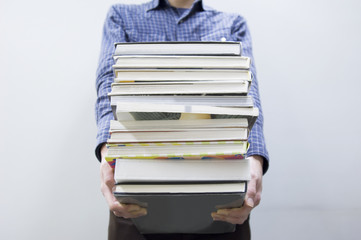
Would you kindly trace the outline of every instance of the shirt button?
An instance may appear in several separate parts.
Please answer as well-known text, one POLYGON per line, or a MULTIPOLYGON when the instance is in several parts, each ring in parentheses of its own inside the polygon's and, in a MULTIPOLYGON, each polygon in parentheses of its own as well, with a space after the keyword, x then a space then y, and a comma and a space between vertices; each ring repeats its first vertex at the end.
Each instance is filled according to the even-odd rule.
POLYGON ((185 20, 180 20, 179 23, 183 23, 184 21, 185 20))

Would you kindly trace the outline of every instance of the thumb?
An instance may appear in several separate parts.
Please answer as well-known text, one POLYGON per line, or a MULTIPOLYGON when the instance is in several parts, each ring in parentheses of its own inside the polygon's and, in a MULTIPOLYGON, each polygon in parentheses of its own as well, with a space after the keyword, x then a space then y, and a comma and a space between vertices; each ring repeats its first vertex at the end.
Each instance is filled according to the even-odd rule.
POLYGON ((252 179, 248 182, 247 187, 247 191, 245 199, 245 204, 252 208, 256 205, 254 203, 256 195, 256 180, 254 179, 252 179))

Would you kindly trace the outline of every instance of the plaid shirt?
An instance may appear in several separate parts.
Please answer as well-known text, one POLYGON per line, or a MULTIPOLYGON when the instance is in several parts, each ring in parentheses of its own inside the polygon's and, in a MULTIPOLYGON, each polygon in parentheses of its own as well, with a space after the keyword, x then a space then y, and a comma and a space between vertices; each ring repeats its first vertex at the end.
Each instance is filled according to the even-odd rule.
POLYGON ((111 84, 114 78, 112 66, 114 64, 112 56, 115 50, 114 45, 115 42, 136 42, 159 41, 220 41, 225 39, 228 41, 238 41, 242 42, 242 55, 250 57, 252 60, 251 70, 254 77, 251 86, 249 94, 253 97, 255 106, 259 108, 260 114, 250 133, 249 139, 250 145, 248 156, 255 155, 259 155, 264 157, 264 173, 267 171, 269 158, 265 143, 263 132, 263 115, 259 96, 257 76, 252 53, 251 37, 245 20, 242 16, 235 14, 224 13, 205 6, 201 0, 196 0, 190 9, 178 9, 171 7, 166 0, 155 0, 139 5, 131 5, 117 4, 112 6, 107 15, 104 26, 99 64, 97 71, 96 86, 98 98, 96 104, 96 117, 98 129, 96 155, 100 161, 100 148, 102 144, 106 142, 109 137, 109 123, 113 118, 112 112, 109 99, 107 95, 111 90, 111 84))

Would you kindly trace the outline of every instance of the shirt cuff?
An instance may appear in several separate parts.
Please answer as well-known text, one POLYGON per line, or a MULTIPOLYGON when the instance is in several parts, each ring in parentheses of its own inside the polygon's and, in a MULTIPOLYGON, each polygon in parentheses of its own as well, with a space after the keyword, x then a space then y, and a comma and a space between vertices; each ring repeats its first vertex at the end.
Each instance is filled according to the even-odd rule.
POLYGON ((262 164, 263 171, 263 175, 265 175, 268 170, 269 166, 269 160, 268 153, 265 154, 257 152, 249 152, 248 154, 247 152, 247 157, 254 156, 261 156, 263 159, 263 166, 262 164))
POLYGON ((95 154, 97 159, 98 159, 99 162, 101 162, 101 149, 104 143, 105 145, 106 143, 107 142, 103 142, 99 144, 98 144, 95 150, 95 154))

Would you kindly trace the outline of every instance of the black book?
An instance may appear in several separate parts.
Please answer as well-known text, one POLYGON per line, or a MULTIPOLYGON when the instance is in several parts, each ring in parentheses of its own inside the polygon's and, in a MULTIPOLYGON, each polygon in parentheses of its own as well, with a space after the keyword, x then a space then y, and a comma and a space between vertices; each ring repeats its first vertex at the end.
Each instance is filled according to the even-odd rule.
POLYGON ((114 190, 114 194, 121 203, 132 203, 147 208, 147 215, 137 218, 132 219, 139 231, 144 234, 155 233, 218 233, 233 232, 235 229, 235 225, 221 221, 214 221, 210 214, 221 208, 233 208, 242 206, 247 186, 247 182, 238 182, 236 183, 214 183, 172 184, 117 184, 114 190))

